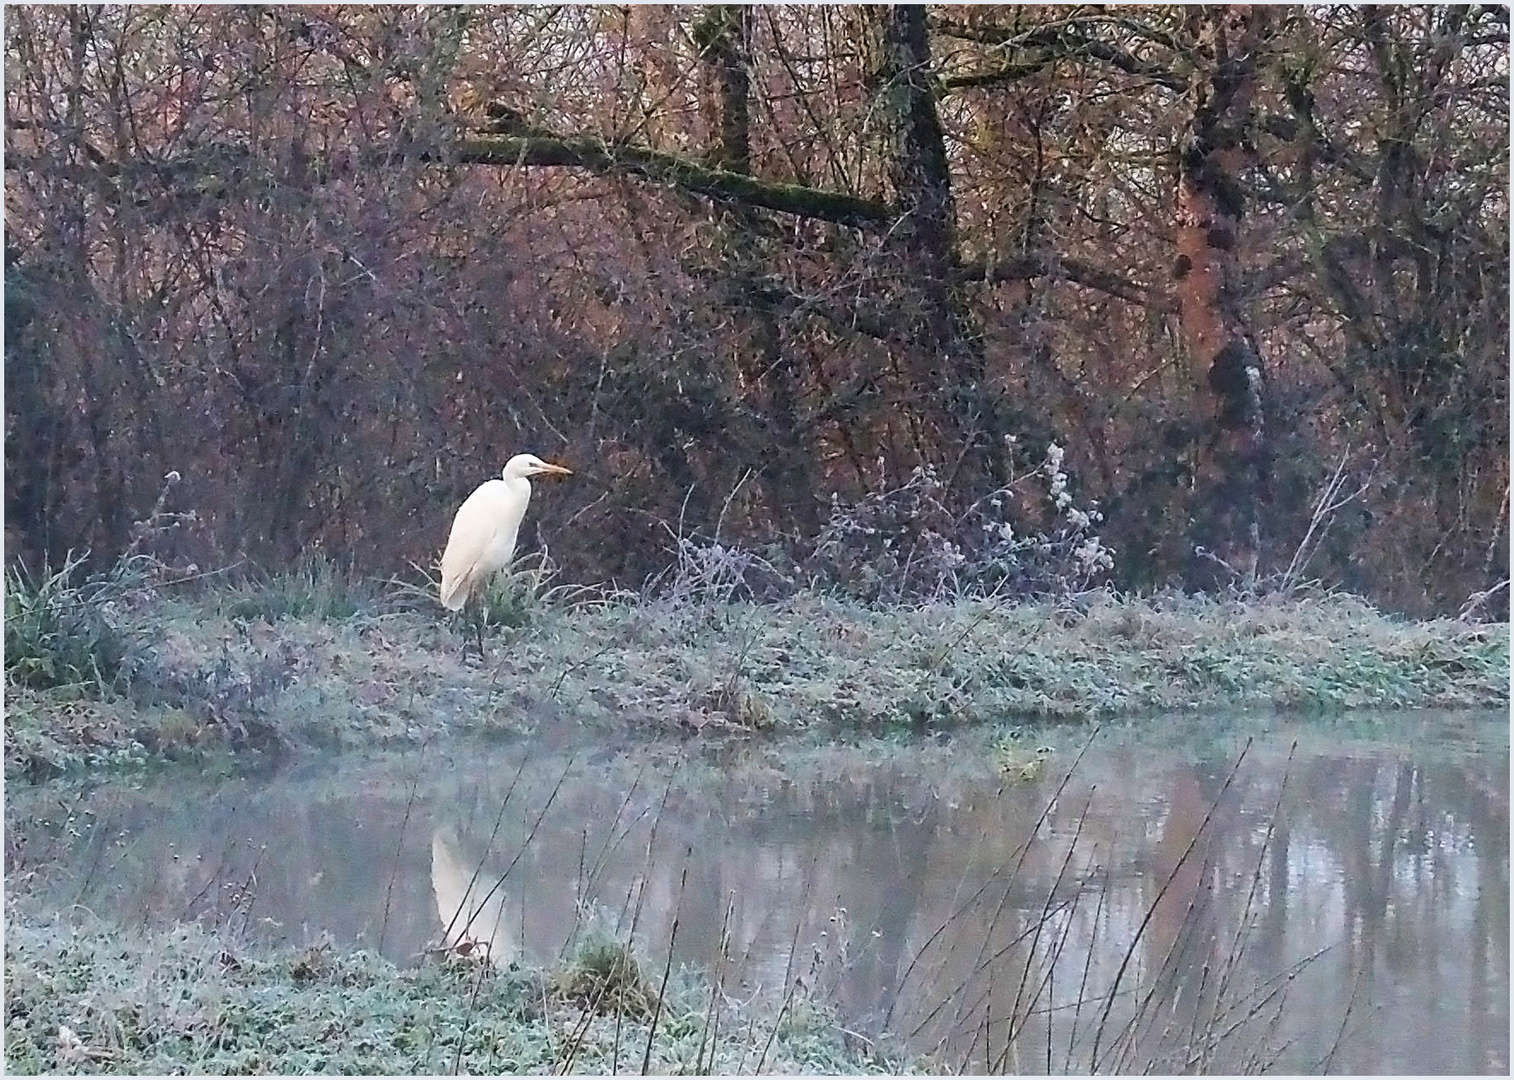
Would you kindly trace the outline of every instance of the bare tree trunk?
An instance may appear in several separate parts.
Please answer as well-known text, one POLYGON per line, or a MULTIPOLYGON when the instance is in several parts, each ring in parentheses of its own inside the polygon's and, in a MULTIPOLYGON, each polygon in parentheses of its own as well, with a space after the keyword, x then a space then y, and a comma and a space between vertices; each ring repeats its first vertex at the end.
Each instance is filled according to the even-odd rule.
MULTIPOLYGON (((124 549, 127 531, 123 489, 122 464, 111 443, 108 410, 112 398, 110 360, 100 355, 101 340, 77 340, 81 363, 83 412, 93 455, 98 513, 89 533, 95 553, 113 557, 124 549)), ((71 162, 81 165, 86 159, 84 131, 86 122, 81 99, 88 57, 95 32, 89 7, 75 5, 69 9, 72 48, 70 82, 67 99, 71 162)), ((93 292, 95 287, 89 261, 89 225, 83 205, 71 205, 68 209, 75 229, 70 230, 70 268, 76 288, 83 292, 93 292)))
POLYGON ((693 37, 700 50, 700 59, 706 66, 713 85, 703 97, 710 131, 714 137, 705 158, 711 167, 744 174, 750 174, 750 137, 749 74, 751 9, 744 5, 711 5, 694 25, 693 37))
POLYGON ((983 382, 985 373, 980 339, 953 288, 956 253, 955 209, 950 171, 930 67, 931 55, 924 7, 916 4, 869 8, 879 102, 886 127, 888 175, 895 193, 898 220, 891 232, 892 245, 901 253, 908 280, 900 283, 918 326, 912 336, 917 344, 902 357, 909 399, 917 405, 929 444, 917 448, 921 457, 941 456, 949 465, 948 483, 960 479, 971 485, 975 472, 994 474, 1002 446, 983 382))
MULTIPOLYGON (((759 416, 752 463, 769 495, 768 503, 779 528, 795 527, 811 537, 819 530, 812 466, 814 449, 799 415, 801 388, 792 355, 783 348, 781 328, 774 308, 752 284, 768 274, 758 218, 749 207, 735 207, 723 216, 721 224, 733 304, 741 312, 744 334, 738 362, 759 416)), ((702 97, 711 139, 705 158, 712 167, 743 174, 750 173, 750 58, 751 8, 741 5, 711 5, 692 28, 708 82, 702 97)))
POLYGON ((1262 358, 1242 308, 1239 251, 1245 204, 1239 177, 1248 162, 1248 114, 1255 89, 1260 47, 1269 16, 1265 8, 1235 7, 1197 9, 1191 17, 1202 54, 1211 64, 1204 77, 1195 80, 1195 110, 1182 144, 1177 190, 1178 258, 1174 272, 1182 325, 1200 394, 1207 403, 1208 435, 1199 442, 1197 469, 1198 494, 1192 538, 1196 546, 1207 546, 1248 584, 1255 579, 1260 551, 1259 506, 1267 491, 1268 453, 1263 411, 1264 385, 1262 358))

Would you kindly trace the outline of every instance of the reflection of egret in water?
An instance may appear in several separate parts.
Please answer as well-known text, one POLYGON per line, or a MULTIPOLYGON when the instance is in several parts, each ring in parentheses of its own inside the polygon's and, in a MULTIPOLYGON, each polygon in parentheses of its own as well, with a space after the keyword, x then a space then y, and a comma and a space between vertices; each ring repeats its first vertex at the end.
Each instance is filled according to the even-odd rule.
POLYGON ((456 836, 450 829, 440 828, 434 832, 432 846, 432 884, 446 948, 465 955, 481 948, 496 967, 506 967, 517 959, 519 948, 509 933, 505 920, 505 894, 498 877, 482 869, 481 863, 468 863, 461 857, 456 836))

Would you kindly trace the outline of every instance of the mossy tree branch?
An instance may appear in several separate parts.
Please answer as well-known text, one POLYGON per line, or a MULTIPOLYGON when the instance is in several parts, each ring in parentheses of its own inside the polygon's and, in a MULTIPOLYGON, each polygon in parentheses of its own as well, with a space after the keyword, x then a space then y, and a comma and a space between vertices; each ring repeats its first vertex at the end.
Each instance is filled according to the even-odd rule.
POLYGON ((675 155, 584 137, 564 136, 532 129, 526 132, 466 137, 454 145, 454 159, 460 163, 498 166, 577 167, 604 174, 633 175, 715 199, 728 200, 796 216, 856 227, 892 223, 898 215, 887 205, 849 194, 772 181, 709 166, 675 155))

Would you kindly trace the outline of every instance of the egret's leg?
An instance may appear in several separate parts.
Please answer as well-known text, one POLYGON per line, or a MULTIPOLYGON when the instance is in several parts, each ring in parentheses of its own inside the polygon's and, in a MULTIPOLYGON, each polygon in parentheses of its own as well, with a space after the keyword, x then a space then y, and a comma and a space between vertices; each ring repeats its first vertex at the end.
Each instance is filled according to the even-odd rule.
POLYGON ((471 604, 465 606, 459 614, 463 639, 463 658, 466 659, 470 643, 477 648, 481 660, 484 656, 483 637, 483 623, 485 617, 481 606, 471 604))
MULTIPOLYGON (((467 630, 471 632, 470 636, 481 660, 484 656, 483 634, 484 611, 481 605, 475 604, 467 607, 467 630)), ((465 639, 464 651, 466 657, 468 643, 465 639)))

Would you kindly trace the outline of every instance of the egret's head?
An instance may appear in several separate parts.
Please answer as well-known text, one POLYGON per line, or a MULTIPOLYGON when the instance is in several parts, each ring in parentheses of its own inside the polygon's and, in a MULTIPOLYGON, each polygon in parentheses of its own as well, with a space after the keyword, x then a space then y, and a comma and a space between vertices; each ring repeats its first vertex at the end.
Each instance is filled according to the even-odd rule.
POLYGON ((538 475, 572 475, 571 470, 559 465, 549 463, 531 454, 519 454, 511 458, 506 464, 502 474, 504 479, 527 478, 538 475))

